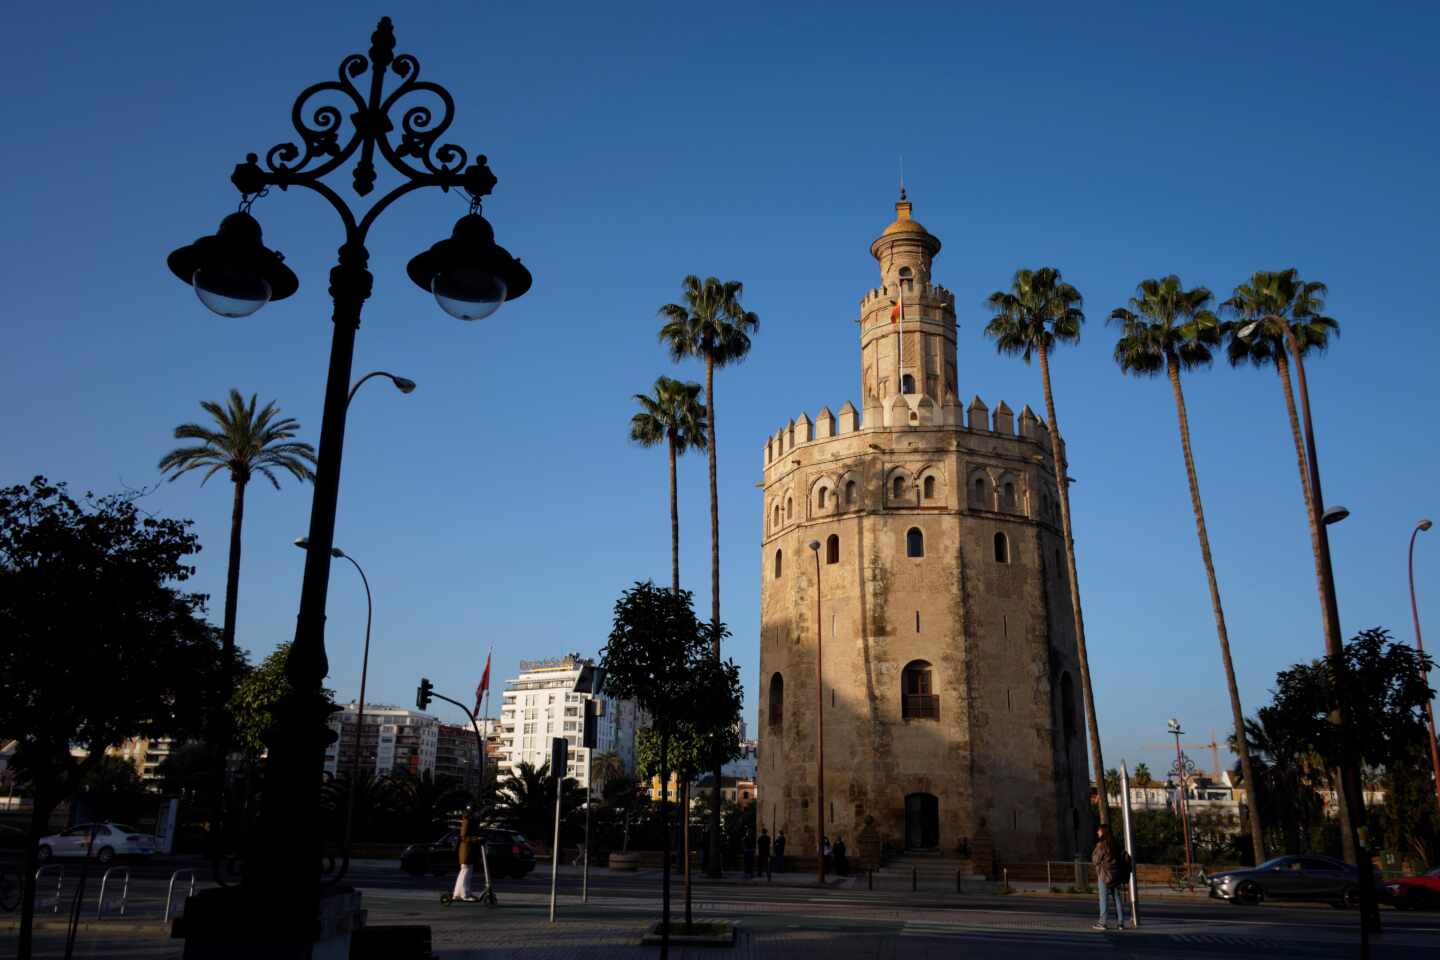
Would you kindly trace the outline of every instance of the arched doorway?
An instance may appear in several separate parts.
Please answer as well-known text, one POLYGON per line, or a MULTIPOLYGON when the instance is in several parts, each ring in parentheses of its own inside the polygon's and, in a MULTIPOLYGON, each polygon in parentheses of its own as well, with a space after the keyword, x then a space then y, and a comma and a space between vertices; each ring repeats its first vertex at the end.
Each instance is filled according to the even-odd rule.
POLYGON ((934 849, 939 847, 939 829, 938 800, 933 794, 923 793, 913 793, 905 797, 905 844, 907 849, 934 849))

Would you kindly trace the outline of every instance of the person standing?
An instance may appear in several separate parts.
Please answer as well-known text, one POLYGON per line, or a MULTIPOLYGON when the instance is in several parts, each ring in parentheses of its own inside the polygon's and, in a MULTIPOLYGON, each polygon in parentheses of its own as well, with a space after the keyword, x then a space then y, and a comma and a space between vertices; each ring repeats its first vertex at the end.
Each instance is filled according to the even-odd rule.
POLYGON ((784 831, 780 830, 777 834, 774 844, 774 872, 779 872, 783 873, 785 869, 784 857, 786 842, 784 831))
POLYGON ((749 880, 755 873, 755 838, 751 829, 746 826, 741 842, 742 850, 743 872, 745 878, 749 880))
POLYGON ((1117 930, 1124 930, 1122 887, 1120 883, 1121 864, 1123 855, 1118 843, 1107 825, 1101 824, 1097 830, 1097 840, 1091 859, 1097 875, 1099 895, 1099 917, 1092 929, 1107 930, 1109 909, 1112 895, 1115 908, 1117 930))
POLYGON ((457 849, 457 857, 459 864, 459 872, 451 895, 453 900, 472 902, 479 900, 471 892, 470 884, 473 864, 480 858, 479 844, 485 842, 479 822, 478 810, 473 804, 468 806, 460 822, 457 849))
POLYGON ((768 878, 772 871, 771 856, 771 839, 768 833, 768 829, 762 826, 757 842, 757 852, 758 866, 766 873, 768 878))

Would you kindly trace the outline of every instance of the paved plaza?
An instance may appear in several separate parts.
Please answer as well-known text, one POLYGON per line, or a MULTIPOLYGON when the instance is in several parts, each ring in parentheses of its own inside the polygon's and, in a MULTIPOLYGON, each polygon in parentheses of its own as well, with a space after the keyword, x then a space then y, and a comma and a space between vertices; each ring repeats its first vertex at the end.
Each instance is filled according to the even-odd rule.
MULTIPOLYGON (((1222 954, 1228 958, 1288 956, 1322 958, 1359 956, 1356 913, 1304 906, 1240 908, 1203 899, 1155 895, 1142 901, 1140 929, 1102 933, 1090 929, 1096 909, 1094 898, 1033 893, 960 895, 934 888, 911 892, 904 878, 882 875, 873 892, 861 877, 819 888, 808 878, 790 875, 771 882, 695 881, 694 905, 697 918, 733 920, 737 925, 736 944, 730 949, 692 947, 671 950, 677 959, 920 960, 957 957, 1198 957, 1222 954)), ((372 924, 423 924, 431 927, 435 954, 443 960, 559 960, 573 957, 615 960, 658 956, 658 948, 639 946, 639 937, 659 913, 659 878, 656 870, 621 876, 601 870, 592 873, 590 903, 580 903, 580 871, 562 867, 556 923, 548 922, 548 866, 523 881, 506 881, 498 908, 440 904, 440 893, 449 888, 449 878, 412 879, 385 862, 362 862, 352 871, 372 924)), ((126 917, 95 921, 93 885, 77 944, 76 957, 152 960, 180 958, 181 947, 159 922, 169 873, 147 868, 132 883, 126 917)), ((1408 914, 1384 911, 1385 931, 1373 955, 1380 958, 1432 957, 1440 946, 1440 914, 1408 914)), ((35 957, 63 957, 65 931, 61 915, 42 914, 35 957)), ((0 929, 0 956, 14 951, 14 918, 0 929)), ((682 919, 683 891, 675 884, 675 916, 682 919)))

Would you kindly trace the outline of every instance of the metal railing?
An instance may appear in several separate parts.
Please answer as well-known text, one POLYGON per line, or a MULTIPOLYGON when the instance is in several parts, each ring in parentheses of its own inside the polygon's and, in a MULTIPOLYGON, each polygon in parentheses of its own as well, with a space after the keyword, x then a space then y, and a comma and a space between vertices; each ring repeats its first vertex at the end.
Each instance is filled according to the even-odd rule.
POLYGON ((48 909, 53 913, 59 913, 64 877, 64 870, 62 865, 46 865, 37 869, 35 875, 35 911, 42 911, 48 909), (54 871, 56 875, 55 893, 52 899, 48 899, 40 895, 42 876, 48 871, 54 871))
MULTIPOLYGON (((194 870, 186 868, 175 871, 170 878, 162 922, 168 923, 171 917, 172 901, 176 880, 183 874, 188 874, 189 878, 188 890, 185 896, 185 900, 194 895, 196 883, 194 870)), ((182 912, 184 907, 184 900, 181 904, 182 912)))
POLYGON ((106 870, 102 876, 96 913, 96 920, 100 920, 108 908, 123 918, 126 914, 130 873, 128 867, 116 867, 112 866, 106 870), (107 902, 106 898, 107 884, 111 874, 118 870, 123 876, 123 884, 118 900, 113 899, 107 902))
POLYGON ((902 702, 902 717, 906 719, 939 719, 939 696, 932 694, 904 694, 902 702))

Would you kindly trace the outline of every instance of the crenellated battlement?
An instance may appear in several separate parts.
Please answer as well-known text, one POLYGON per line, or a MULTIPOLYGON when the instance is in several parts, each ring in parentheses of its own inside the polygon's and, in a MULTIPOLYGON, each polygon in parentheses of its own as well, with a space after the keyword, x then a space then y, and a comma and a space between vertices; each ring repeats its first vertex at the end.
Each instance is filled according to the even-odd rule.
POLYGON ((1002 399, 992 411, 976 394, 967 407, 954 400, 940 403, 923 394, 897 395, 883 400, 873 399, 861 413, 848 399, 835 414, 823 406, 814 419, 802 412, 766 439, 762 456, 765 470, 780 461, 784 455, 804 446, 867 430, 893 430, 940 427, 973 434, 1019 439, 1040 444, 1045 455, 1049 455, 1049 431, 1045 424, 1028 405, 1023 406, 1018 418, 1002 399))
MULTIPOLYGON (((953 308, 954 294, 942 285, 916 280, 914 290, 906 293, 907 303, 921 303, 928 300, 938 301, 953 308)), ((895 301, 899 292, 886 285, 870 289, 859 301, 862 312, 874 305, 875 301, 883 301, 886 306, 895 301)))

